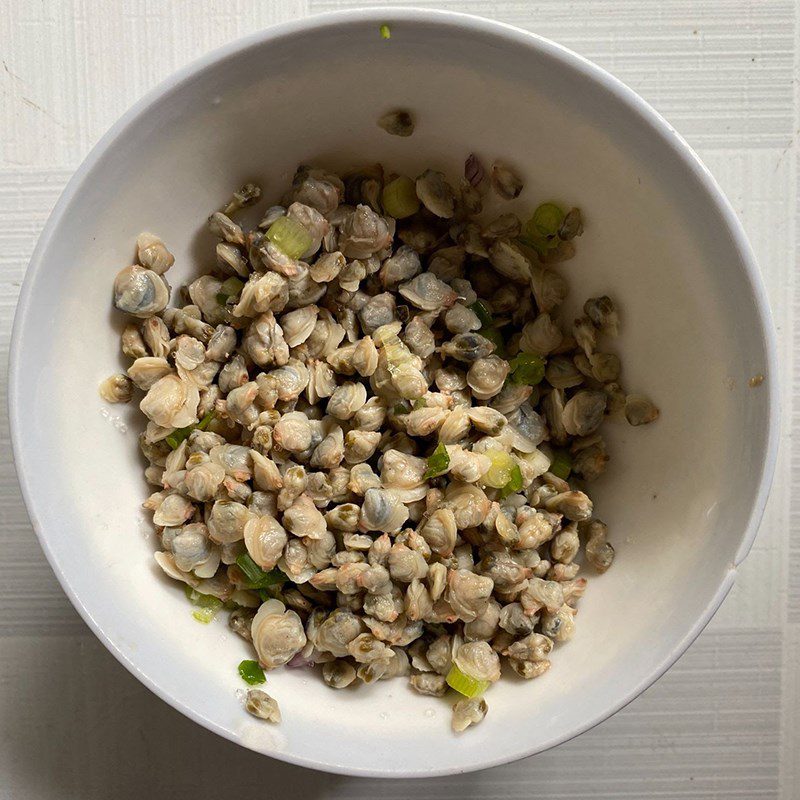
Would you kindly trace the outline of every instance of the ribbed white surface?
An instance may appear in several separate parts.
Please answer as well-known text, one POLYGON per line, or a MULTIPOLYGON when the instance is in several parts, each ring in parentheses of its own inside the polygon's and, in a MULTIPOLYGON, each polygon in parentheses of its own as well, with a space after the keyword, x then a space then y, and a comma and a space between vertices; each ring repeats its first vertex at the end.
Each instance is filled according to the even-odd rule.
POLYGON ((574 0, 469 0, 419 4, 491 16, 547 35, 604 65, 654 104, 693 144, 723 186, 752 239, 771 296, 780 343, 785 429, 776 482, 761 533, 721 611, 687 654, 661 681, 610 721, 559 749, 520 763, 469 776, 411 784, 324 776, 267 760, 207 733, 155 698, 109 656, 72 610, 47 566, 30 529, 11 464, 5 408, 5 363, 14 307, 27 260, 58 193, 91 145, 136 98, 180 65, 211 48, 276 21, 326 10, 364 5, 346 0, 229 0, 222 2, 135 0, 0 0, 0 346, 2 355, 0 433, 0 800, 36 800, 246 797, 404 799, 413 794, 444 800, 470 798, 799 798, 800 789, 800 476, 800 446, 792 448, 791 431, 800 432, 792 407, 795 370, 796 270, 798 83, 796 8, 792 0, 574 0))

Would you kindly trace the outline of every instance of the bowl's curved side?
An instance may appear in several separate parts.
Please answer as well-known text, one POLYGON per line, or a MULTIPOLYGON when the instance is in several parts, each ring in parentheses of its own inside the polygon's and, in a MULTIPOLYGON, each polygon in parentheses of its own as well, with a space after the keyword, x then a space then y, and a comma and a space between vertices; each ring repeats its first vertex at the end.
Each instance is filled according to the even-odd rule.
MULTIPOLYGON (((595 65, 560 46, 509 26, 461 14, 410 9, 370 9, 326 14, 278 26, 219 49, 176 73, 133 106, 101 139, 73 177, 55 207, 34 252, 23 286, 14 323, 9 364, 9 409, 13 450, 23 496, 42 548, 73 605, 113 655, 154 692, 187 716, 228 739, 292 763, 347 774, 407 777, 451 774, 500 764, 544 750, 592 727, 635 698, 681 655, 710 619, 734 582, 735 568, 751 547, 765 505, 776 457, 779 422, 776 344, 766 296, 750 246, 735 214, 711 175, 679 135, 636 94, 595 65), (457 87, 467 78, 489 87, 491 59, 514 60, 498 54, 514 49, 521 63, 527 58, 553 80, 584 87, 587 127, 573 136, 591 138, 598 153, 620 173, 614 180, 625 187, 638 169, 655 197, 662 188, 658 181, 672 182, 686 195, 686 208, 675 211, 673 233, 679 238, 681 221, 697 240, 681 244, 688 258, 696 253, 699 259, 716 248, 732 260, 730 275, 697 276, 693 292, 701 296, 713 344, 720 347, 722 367, 738 379, 761 370, 769 377, 759 393, 718 394, 709 377, 704 385, 725 406, 716 425, 697 424, 697 431, 709 427, 714 443, 708 459, 696 467, 706 476, 737 452, 724 438, 727 424, 752 424, 752 443, 745 462, 751 484, 740 492, 743 514, 717 508, 703 496, 698 501, 702 507, 685 511, 706 521, 707 538, 696 546, 711 565, 703 585, 686 590, 694 605, 681 610, 670 607, 667 583, 652 605, 664 613, 665 644, 647 638, 646 619, 640 619, 642 653, 620 633, 620 648, 630 655, 622 691, 604 687, 597 698, 586 697, 580 710, 551 708, 542 701, 548 719, 538 730, 528 729, 524 718, 513 718, 523 736, 499 738, 489 719, 475 733, 432 757, 427 739, 442 731, 442 720, 424 721, 397 709, 398 725, 417 725, 419 742, 401 746, 407 763, 392 761, 380 747, 381 723, 364 719, 366 745, 342 752, 303 726, 302 713, 287 714, 283 732, 265 735, 239 722, 239 708, 229 701, 234 683, 222 683, 210 667, 201 676, 221 684, 208 691, 213 699, 199 697, 162 666, 165 653, 181 664, 180 644, 164 649, 148 626, 158 615, 149 606, 136 613, 112 592, 121 574, 153 581, 147 570, 122 572, 109 541, 124 524, 128 498, 141 495, 135 456, 120 464, 120 441, 106 445, 109 453, 96 456, 104 470, 71 463, 68 456, 86 435, 97 441, 108 429, 107 421, 90 420, 78 427, 65 416, 54 394, 74 392, 82 404, 94 396, 94 363, 87 373, 82 335, 106 324, 107 285, 96 289, 98 271, 81 278, 79 253, 91 261, 120 257, 113 240, 125 241, 138 231, 128 229, 160 214, 188 235, 192 225, 152 200, 156 212, 132 199, 123 220, 112 200, 106 213, 100 184, 121 186, 138 180, 120 155, 119 142, 154 141, 165 125, 185 133, 184 120, 194 114, 198 99, 205 97, 216 107, 220 99, 249 115, 247 98, 225 93, 226 81, 244 64, 257 64, 268 47, 271 67, 279 72, 296 43, 306 37, 351 42, 381 69, 384 57, 374 56, 378 25, 387 22, 393 27, 393 42, 404 42, 424 60, 435 43, 458 61, 458 41, 469 42, 488 73, 444 66, 438 80, 451 81, 455 98, 445 110, 456 115, 469 103, 470 92, 457 87), (752 327, 753 341, 746 346, 713 342, 716 323, 728 334, 731 321, 718 294, 727 286, 738 312, 752 327), (71 254, 63 266, 82 284, 78 299, 59 298, 59 277, 53 274, 56 250, 71 254), (102 306, 102 323, 94 316, 79 334, 65 330, 59 303, 69 305, 69 319, 96 301, 102 306), (48 445, 53 445, 69 477, 56 478, 47 476, 48 445), (88 524, 101 535, 86 539, 88 553, 64 541, 67 535, 79 535, 88 524), (691 216, 702 212, 711 223, 708 241, 692 225, 691 216), (86 479, 103 497, 98 505, 82 498, 80 481, 86 479), (104 242, 92 246, 87 237, 92 225, 106 228, 104 242), (118 517, 107 501, 118 493, 127 500, 118 517), (82 219, 94 220, 80 232, 73 210, 80 203, 82 219), (622 134, 615 131, 614 113, 624 115, 628 126, 622 134), (81 367, 80 381, 92 383, 88 393, 72 377, 81 367), (621 153, 627 148, 636 153, 628 163, 621 153), (55 392, 49 390, 45 377, 55 383, 55 392), (727 530, 740 531, 733 542, 727 530), (447 763, 437 763, 443 751, 447 763)), ((153 157, 155 168, 173 162, 183 169, 186 186, 177 187, 187 219, 202 219, 209 198, 236 168, 236 146, 225 138, 225 127, 209 116, 199 117, 220 133, 209 142, 176 136, 173 150, 153 157), (206 176, 192 174, 217 147, 220 159, 206 176)), ((447 153, 452 147, 447 124, 431 97, 428 132, 421 124, 414 150, 447 153)), ((631 373, 658 397, 674 380, 648 371, 648 346, 625 340, 631 355, 631 373)), ((277 180, 307 149, 323 158, 330 153, 299 126, 296 143, 287 146, 271 176, 277 180)), ((618 614, 612 594, 633 589, 604 579, 598 585, 595 606, 586 607, 587 626, 602 631, 603 621, 594 609, 602 607, 618 614)), ((645 542, 632 542, 630 562, 662 566, 665 573, 677 567, 645 542)), ((364 153, 387 150, 390 158, 413 163, 415 159, 397 143, 374 138, 371 133, 363 141, 364 153)), ((549 102, 558 87, 534 87, 540 108, 554 126, 560 125, 558 106, 549 102)), ((634 275, 625 274, 632 297, 646 298, 648 294, 679 289, 644 283, 634 275)), ((631 456, 630 474, 652 475, 655 457, 638 451, 631 456)), ((330 705, 325 696, 291 676, 281 679, 290 691, 300 690, 320 704, 330 705)), ((221 636, 218 641, 197 643, 212 657, 230 656, 230 643, 221 636)), ((153 604, 172 614, 180 604, 157 584, 153 604)), ((702 380, 705 350, 692 357, 685 348, 679 353, 702 380)), ((490 140, 495 133, 466 118, 466 135, 490 140)), ((648 431, 639 450, 667 448, 659 433, 648 431)), ((510 97, 525 90, 521 77, 496 85, 510 97)), ((685 501, 689 490, 676 477, 674 486, 665 486, 664 494, 685 501)), ((558 677, 547 676, 540 685, 555 696, 565 690, 558 677)), ((678 419, 696 398, 688 397, 675 400, 672 419, 678 419)), ((612 510, 625 530, 636 524, 628 509, 612 510)), ((575 197, 583 175, 570 175, 566 168, 562 177, 575 197)), ((630 326, 645 331, 649 322, 631 307, 630 326)), ((502 713, 514 714, 514 701, 497 691, 502 713)), ((513 152, 524 153, 524 143, 512 130, 507 137, 513 152)), ((112 347, 99 346, 99 358, 106 366, 115 359, 112 347)), ((340 135, 355 137, 358 121, 340 124, 340 135)), ((677 593, 692 576, 669 573, 677 593)), ((395 76, 413 68, 399 60, 389 66, 395 76)), ((607 247, 600 230, 585 249, 607 247)), ((652 324, 669 325, 668 314, 655 311, 652 324)), ((594 198, 598 222, 604 213, 601 194, 594 198)), ((567 650, 564 662, 556 665, 569 684, 567 650)), ((290 88, 314 92, 300 77, 290 88)), ((575 653, 592 651, 577 641, 570 645, 575 653)), ((358 709, 360 713, 379 697, 373 693, 358 709)), ((410 84, 400 94, 426 93, 410 84)), ((520 113, 519 127, 536 124, 520 113)), ((139 181, 152 180, 146 164, 139 181)), ((667 355, 658 354, 671 369, 677 368, 667 355)), ((620 221, 609 209, 608 226, 620 221)), ((331 111, 331 129, 337 131, 335 113, 331 111)), ((346 75, 349 66, 332 65, 346 75)), ((656 513, 663 516, 670 511, 662 505, 656 513)), ((638 488, 649 491, 645 476, 638 488)), ((708 495, 713 496, 716 485, 711 481, 708 495)), ((670 335, 682 336, 679 326, 670 335)))

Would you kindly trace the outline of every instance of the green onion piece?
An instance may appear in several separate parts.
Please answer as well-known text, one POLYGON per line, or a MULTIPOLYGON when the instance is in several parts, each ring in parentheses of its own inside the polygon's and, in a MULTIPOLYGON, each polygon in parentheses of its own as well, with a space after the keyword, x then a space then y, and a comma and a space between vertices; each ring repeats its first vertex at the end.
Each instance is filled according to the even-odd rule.
POLYGON ((490 459, 490 467, 482 477, 483 482, 487 485, 493 488, 501 489, 507 485, 512 478, 514 468, 519 469, 513 457, 505 451, 495 448, 484 451, 484 455, 490 459))
POLYGON ((183 441, 189 437, 193 430, 198 429, 203 431, 207 429, 214 416, 214 411, 207 414, 200 422, 183 428, 175 429, 166 439, 167 444, 174 450, 178 448, 183 441))
POLYGON ((265 674, 257 661, 253 660, 242 660, 238 666, 238 673, 247 684, 252 685, 262 684, 266 682, 265 674))
POLYGON ((536 208, 530 221, 527 227, 530 232, 536 234, 540 237, 549 239, 556 236, 565 218, 565 214, 561 208, 553 203, 545 203, 536 208))
POLYGON ((393 413, 396 415, 403 415, 408 413, 408 409, 405 405, 401 403, 396 403, 393 408, 393 413))
POLYGON ((187 585, 184 588, 185 595, 192 605, 202 608, 220 608, 223 604, 221 600, 213 596, 200 593, 191 586, 187 585))
POLYGON ((421 409, 426 407, 426 402, 423 398, 419 398, 414 401, 413 406, 413 410, 421 409))
POLYGON ((390 27, 386 24, 380 25, 380 34, 382 39, 387 40, 391 38, 391 34, 390 27))
POLYGON ((219 601, 219 606, 217 607, 202 608, 192 612, 192 617, 203 624, 209 624, 216 616, 218 612, 222 607, 222 601, 219 601))
POLYGON ((470 305, 470 309, 475 313, 479 320, 482 327, 488 327, 486 328, 494 327, 494 320, 491 313, 482 302, 479 300, 470 305))
POLYGON ((450 462, 450 457, 448 452, 444 443, 440 443, 431 455, 427 460, 427 469, 423 475, 423 479, 428 479, 442 474, 448 469, 450 462))
POLYGON ((468 698, 476 697, 484 693, 491 683, 485 680, 478 680, 464 673, 454 664, 453 664, 446 678, 447 684, 456 691, 468 698))
POLYGON ((534 386, 541 382, 545 374, 546 361, 542 356, 523 352, 512 358, 509 362, 510 371, 509 376, 510 381, 518 385, 527 385, 534 386))
POLYGON ((244 283, 238 278, 232 277, 225 280, 222 284, 219 291, 216 296, 217 302, 221 305, 225 305, 228 299, 239 295, 244 287, 244 283))
POLYGON ((266 602, 271 599, 277 599, 283 601, 284 599, 281 591, 284 584, 280 583, 281 584, 276 584, 265 589, 257 589, 255 590, 262 602, 266 602))
POLYGON ((501 332, 496 328, 490 328, 486 329, 481 329, 477 332, 485 338, 492 342, 495 346, 495 354, 501 357, 505 355, 505 344, 501 332))
POLYGON ((515 464, 511 471, 511 476, 508 482, 501 488, 500 494, 501 500, 512 494, 521 490, 523 485, 523 477, 519 466, 515 464))
POLYGON ((563 480, 567 480, 572 468, 572 461, 568 451, 562 449, 558 449, 554 451, 553 459, 549 468, 549 472, 563 480))
POLYGON ((401 219, 411 216, 419 210, 420 204, 416 194, 414 181, 406 176, 400 176, 385 185, 382 194, 382 201, 385 213, 396 219, 401 219))
POLYGON ((284 216, 278 218, 269 228, 266 233, 266 237, 280 250, 291 259, 299 259, 311 246, 314 240, 308 230, 298 221, 289 217, 284 216))
POLYGON ((190 603, 199 609, 191 613, 196 620, 204 624, 210 623, 223 606, 223 601, 218 598, 211 595, 206 595, 198 592, 193 588, 187 585, 184 590, 186 596, 190 603))
POLYGON ((481 323, 481 327, 478 332, 482 336, 495 344, 495 354, 501 356, 505 356, 505 344, 501 333, 496 327, 491 313, 481 301, 477 301, 469 306, 473 310, 481 323))
POLYGON ((287 579, 285 574, 280 570, 276 568, 268 572, 259 567, 248 553, 243 553, 236 558, 236 563, 242 571, 248 582, 248 588, 253 589, 265 589, 276 584, 285 582, 287 579))

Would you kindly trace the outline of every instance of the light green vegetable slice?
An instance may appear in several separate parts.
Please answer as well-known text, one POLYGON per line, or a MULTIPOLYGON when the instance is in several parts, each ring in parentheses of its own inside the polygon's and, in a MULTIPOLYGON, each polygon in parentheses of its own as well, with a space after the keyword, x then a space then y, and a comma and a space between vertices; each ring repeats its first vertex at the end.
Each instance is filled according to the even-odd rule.
POLYGON ((454 664, 453 664, 446 678, 447 684, 456 691, 468 698, 476 697, 484 693, 491 683, 485 680, 479 680, 472 677, 463 672, 454 664))

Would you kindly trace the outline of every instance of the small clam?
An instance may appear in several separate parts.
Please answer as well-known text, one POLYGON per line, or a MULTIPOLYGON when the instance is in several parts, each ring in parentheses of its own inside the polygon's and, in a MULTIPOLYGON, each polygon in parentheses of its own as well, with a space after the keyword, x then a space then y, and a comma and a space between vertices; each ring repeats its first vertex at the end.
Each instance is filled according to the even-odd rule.
POLYGON ((346 260, 343 254, 338 251, 321 254, 314 264, 311 264, 309 268, 310 277, 317 283, 328 283, 334 280, 346 266, 346 260))
POLYGON ((102 382, 99 387, 99 393, 102 399, 110 403, 127 403, 132 399, 133 393, 133 382, 128 376, 121 374, 113 374, 102 382))
POLYGON ((492 164, 491 173, 491 183, 492 187, 499 196, 507 201, 518 197, 522 190, 524 185, 520 177, 508 165, 501 161, 496 161, 492 164))
POLYGON ((564 278, 553 270, 536 265, 531 268, 530 285, 539 311, 543 313, 549 313, 562 304, 567 294, 567 284, 564 278))
POLYGON ((283 604, 275 600, 270 600, 261 605, 251 624, 252 641, 262 667, 271 670, 288 662, 306 643, 306 637, 300 617, 293 611, 285 611, 283 604))
POLYGON ((565 405, 563 411, 563 424, 566 431, 569 435, 585 436, 594 432, 602 423, 607 403, 607 397, 604 392, 591 390, 580 390, 565 405))
POLYGON ((630 395, 626 398, 624 409, 626 419, 632 426, 637 426, 650 423, 656 420, 660 415, 659 409, 651 402, 647 398, 636 395, 630 395))
POLYGON ((261 367, 273 364, 280 366, 286 363, 289 358, 289 349, 284 339, 282 330, 272 312, 267 312, 255 318, 247 329, 242 344, 244 350, 254 363, 261 367))
POLYGON ((441 350, 442 354, 451 358, 468 363, 472 363, 480 358, 484 358, 492 354, 497 347, 494 343, 477 333, 470 333, 458 334, 442 345, 441 350))
POLYGON ((424 272, 407 282, 402 284, 398 288, 398 292, 414 306, 425 311, 431 311, 449 308, 454 304, 457 298, 456 292, 430 272, 424 272))
POLYGON ((221 239, 229 243, 241 246, 246 245, 246 240, 242 228, 222 212, 214 212, 208 219, 208 226, 211 233, 221 239))
POLYGON ((247 551, 256 564, 265 570, 270 570, 275 567, 282 554, 288 540, 286 532, 282 526, 270 515, 263 515, 250 518, 245 524, 243 532, 244 540, 247 551))
POLYGON ((130 358, 137 359, 148 355, 144 340, 138 325, 133 323, 129 323, 125 327, 121 336, 121 348, 124 354, 130 358))
POLYGON ((114 304, 119 310, 141 318, 145 318, 161 312, 165 309, 169 299, 169 288, 164 279, 156 272, 137 265, 133 265, 125 268, 118 273, 115 279, 113 292, 114 304))
POLYGON ((502 238, 495 241, 488 250, 490 263, 499 274, 517 283, 526 285, 530 282, 532 274, 532 263, 519 246, 514 242, 502 238))
POLYGON ((350 420, 361 407, 366 403, 367 395, 366 387, 362 384, 348 381, 337 387, 327 402, 327 413, 340 420, 350 420))
POLYGON ((584 304, 584 312, 594 325, 603 333, 612 336, 618 335, 619 323, 618 312, 612 300, 607 295, 588 299, 584 304))
POLYGON ((493 582, 490 578, 478 575, 467 569, 459 569, 450 571, 444 596, 457 616, 465 622, 469 622, 475 619, 485 611, 493 590, 493 582))
POLYGON ((391 234, 385 219, 380 216, 367 206, 360 204, 346 217, 341 226, 340 230, 339 245, 342 253, 349 258, 361 259, 366 258, 384 249, 391 241, 391 234))
POLYGON ((416 179, 415 187, 418 198, 429 211, 438 217, 448 219, 453 217, 455 208, 455 195, 452 188, 446 179, 443 173, 431 170, 427 170, 416 179))
POLYGON ((155 382, 140 403, 140 408, 146 416, 158 425, 167 428, 178 428, 187 426, 197 421, 196 412, 199 401, 199 392, 197 387, 175 375, 166 375, 155 382))
POLYGON ((474 397, 482 400, 486 400, 498 394, 503 387, 509 372, 509 363, 495 355, 491 355, 484 358, 479 359, 472 363, 467 374, 467 382, 471 389, 474 397))
POLYGON ((358 312, 358 318, 365 333, 371 335, 375 333, 381 326, 387 325, 396 320, 396 302, 394 296, 388 292, 376 295, 368 300, 358 312))
POLYGON ((233 317, 250 317, 269 311, 279 313, 287 305, 289 298, 289 283, 286 278, 276 272, 268 272, 264 274, 254 273, 242 289, 238 302, 232 310, 233 317))
POLYGON ((460 303, 455 303, 445 314, 444 319, 445 325, 450 332, 454 334, 465 333, 478 330, 481 326, 480 321, 475 312, 460 303))
POLYGON ((421 266, 419 254, 407 245, 402 245, 396 251, 394 255, 384 261, 379 273, 382 285, 387 289, 395 289, 399 284, 412 278, 420 272, 421 266))
POLYGON ((400 530, 403 524, 408 518, 408 510, 395 493, 390 490, 384 489, 371 488, 366 491, 360 514, 359 526, 362 531, 375 531, 392 532, 400 530))
POLYGON ((147 232, 143 232, 137 238, 137 256, 139 263, 144 267, 160 275, 166 272, 174 263, 174 257, 169 251, 161 239, 154 234, 147 232))
POLYGON ((277 701, 264 691, 259 689, 248 689, 246 697, 245 708, 251 715, 263 720, 277 724, 281 722, 281 715, 277 701))
POLYGON ((391 135, 403 137, 408 137, 413 134, 415 125, 413 117, 410 112, 404 109, 398 109, 383 114, 377 121, 378 126, 391 135))

